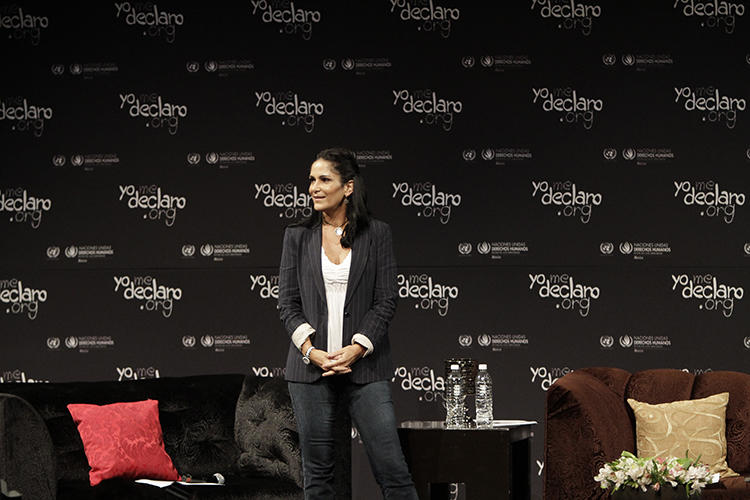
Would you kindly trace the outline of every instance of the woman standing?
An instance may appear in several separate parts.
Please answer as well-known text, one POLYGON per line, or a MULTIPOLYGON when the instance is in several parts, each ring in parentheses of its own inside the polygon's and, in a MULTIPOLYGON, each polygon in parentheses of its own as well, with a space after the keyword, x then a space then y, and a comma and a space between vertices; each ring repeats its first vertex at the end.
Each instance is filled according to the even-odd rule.
POLYGON ((303 463, 305 499, 333 499, 334 409, 338 400, 343 397, 353 421, 363 440, 373 472, 386 500, 397 499, 417 500, 417 495, 401 450, 397 434, 389 381, 393 372, 387 328, 396 308, 396 265, 390 228, 386 223, 370 218, 364 184, 354 154, 347 150, 335 148, 321 151, 310 167, 309 190, 314 210, 310 217, 288 228, 285 233, 279 275, 279 306, 281 319, 291 339, 286 366, 286 373, 300 438, 303 463))

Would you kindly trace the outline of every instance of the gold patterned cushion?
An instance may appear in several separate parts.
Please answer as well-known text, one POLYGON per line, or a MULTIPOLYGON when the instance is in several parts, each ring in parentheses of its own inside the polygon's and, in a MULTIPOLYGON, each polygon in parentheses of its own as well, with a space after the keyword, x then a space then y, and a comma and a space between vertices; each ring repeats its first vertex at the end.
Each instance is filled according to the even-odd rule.
POLYGON ((726 392, 700 399, 680 401, 652 405, 631 399, 626 400, 636 415, 636 438, 637 456, 642 457, 685 457, 686 453, 693 460, 700 458, 701 462, 709 466, 712 473, 718 473, 723 477, 738 475, 729 468, 726 462, 727 447, 725 425, 726 408, 730 394, 726 392))

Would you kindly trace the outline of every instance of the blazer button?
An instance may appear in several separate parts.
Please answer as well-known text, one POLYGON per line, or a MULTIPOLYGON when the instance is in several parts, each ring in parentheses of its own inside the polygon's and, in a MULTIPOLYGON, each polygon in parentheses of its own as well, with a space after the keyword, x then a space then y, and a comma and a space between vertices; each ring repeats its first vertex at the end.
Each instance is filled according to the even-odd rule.
POLYGON ((347 311, 344 312, 344 317, 346 318, 350 317, 350 313, 347 311))

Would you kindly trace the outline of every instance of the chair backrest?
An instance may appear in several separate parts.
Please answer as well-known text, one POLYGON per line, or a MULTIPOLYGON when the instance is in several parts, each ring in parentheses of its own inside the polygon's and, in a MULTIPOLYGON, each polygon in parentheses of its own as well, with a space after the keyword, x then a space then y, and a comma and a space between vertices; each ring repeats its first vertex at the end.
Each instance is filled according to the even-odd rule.
POLYGON ((692 399, 693 385, 695 380, 695 376, 687 372, 675 369, 651 369, 633 373, 630 378, 625 393, 625 397, 650 404, 657 404, 692 399))

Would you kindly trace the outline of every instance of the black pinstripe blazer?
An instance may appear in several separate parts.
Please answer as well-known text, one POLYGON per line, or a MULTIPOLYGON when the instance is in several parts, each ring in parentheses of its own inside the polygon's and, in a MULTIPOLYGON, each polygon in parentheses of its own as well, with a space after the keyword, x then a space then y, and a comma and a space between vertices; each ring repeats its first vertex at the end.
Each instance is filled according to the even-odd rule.
MULTIPOLYGON (((373 219, 368 227, 353 242, 351 263, 345 299, 342 344, 349 345, 354 334, 361 333, 372 341, 374 348, 371 354, 356 361, 352 366, 351 380, 356 383, 366 383, 391 378, 393 371, 388 333, 388 326, 394 314, 398 295, 396 285, 396 262, 393 250, 391 230, 389 224, 373 219)), ((312 344, 326 350, 327 340, 327 304, 321 264, 321 226, 317 225, 312 228, 297 226, 287 228, 285 232, 279 275, 279 298, 278 305, 281 320, 290 338, 298 326, 306 322, 316 330, 312 344)), ((286 366, 286 380, 298 382, 314 382, 322 376, 322 370, 311 362, 308 366, 302 362, 302 355, 290 340, 286 366)))

